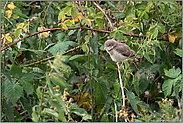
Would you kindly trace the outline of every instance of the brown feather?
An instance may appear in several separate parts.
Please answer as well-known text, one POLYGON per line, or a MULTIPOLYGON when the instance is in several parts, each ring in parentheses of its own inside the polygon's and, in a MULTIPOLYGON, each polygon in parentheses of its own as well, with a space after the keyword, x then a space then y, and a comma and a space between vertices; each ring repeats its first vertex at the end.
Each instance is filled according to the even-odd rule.
POLYGON ((131 57, 135 56, 135 51, 133 51, 133 50, 129 48, 129 46, 123 43, 119 43, 117 47, 114 48, 116 51, 127 57, 131 57))

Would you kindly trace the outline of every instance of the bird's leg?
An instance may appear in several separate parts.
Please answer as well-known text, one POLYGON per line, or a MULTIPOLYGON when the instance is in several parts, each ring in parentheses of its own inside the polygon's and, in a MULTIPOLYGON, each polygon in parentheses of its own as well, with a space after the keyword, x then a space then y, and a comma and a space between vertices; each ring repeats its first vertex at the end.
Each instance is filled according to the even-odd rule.
POLYGON ((122 66, 124 62, 125 61, 123 61, 118 69, 119 71, 122 66))

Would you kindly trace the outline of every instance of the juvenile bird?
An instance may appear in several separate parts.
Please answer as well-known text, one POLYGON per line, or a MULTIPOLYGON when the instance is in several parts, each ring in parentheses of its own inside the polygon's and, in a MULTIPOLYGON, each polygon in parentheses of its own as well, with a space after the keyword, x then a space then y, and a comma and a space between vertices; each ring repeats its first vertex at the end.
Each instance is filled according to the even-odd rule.
POLYGON ((126 59, 131 60, 132 60, 132 59, 136 54, 134 50, 133 52, 132 48, 131 50, 129 46, 124 43, 121 43, 114 40, 107 40, 104 45, 106 50, 109 54, 111 58, 114 62, 122 63, 120 67, 121 67, 123 63, 126 59))

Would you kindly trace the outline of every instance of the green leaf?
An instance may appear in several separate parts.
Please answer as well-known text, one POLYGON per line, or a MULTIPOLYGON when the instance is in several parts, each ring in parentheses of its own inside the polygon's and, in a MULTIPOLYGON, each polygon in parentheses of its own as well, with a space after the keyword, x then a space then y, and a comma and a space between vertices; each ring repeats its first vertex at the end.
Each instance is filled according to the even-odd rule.
POLYGON ((115 13, 115 17, 118 18, 122 19, 125 18, 125 13, 115 13))
POLYGON ((146 20, 149 19, 149 16, 146 11, 144 13, 144 17, 146 20))
POLYGON ((116 33, 116 31, 111 31, 110 34, 110 38, 112 38, 116 33))
POLYGON ((57 75, 58 76, 54 75, 56 76, 52 76, 52 78, 54 81, 55 82, 61 87, 64 88, 70 86, 62 77, 57 75))
MULTIPOLYGON (((9 100, 3 100, 3 107, 5 107, 5 108, 3 108, 5 112, 5 113, 7 116, 9 122, 13 122, 14 121, 14 111, 13 111, 13 106, 12 103, 9 100)), ((2 105, 1 105, 2 108, 2 105)), ((1 117, 2 118, 2 117, 1 117)), ((2 119, 1 120, 2 120, 2 119)))
POLYGON ((126 94, 128 98, 128 100, 130 103, 134 111, 138 114, 140 114, 138 112, 137 105, 137 101, 134 100, 136 100, 135 97, 134 93, 133 92, 129 92, 129 90, 126 94))
POLYGON ((92 49, 94 53, 98 54, 98 41, 97 37, 93 37, 92 39, 90 38, 89 42, 92 49))
POLYGON ((150 30, 156 27, 158 25, 151 25, 149 29, 150 30))
POLYGON ((157 37, 158 35, 158 28, 159 27, 155 28, 151 36, 151 39, 153 39, 157 37))
POLYGON ((75 108, 77 109, 73 109, 70 111, 78 115, 83 117, 89 114, 87 112, 85 109, 81 108, 75 108))
POLYGON ((103 114, 103 115, 100 122, 109 122, 108 115, 109 114, 103 114))
POLYGON ((176 48, 174 52, 175 54, 181 57, 182 57, 182 49, 176 48))
POLYGON ((22 71, 21 68, 17 67, 19 66, 13 65, 11 68, 10 72, 12 76, 19 79, 19 77, 20 79, 22 75, 22 71))
POLYGON ((41 95, 42 96, 40 87, 39 86, 36 90, 36 92, 38 99, 41 99, 41 95))
POLYGON ((42 113, 47 114, 56 118, 60 118, 59 117, 58 113, 53 110, 48 108, 44 108, 44 111, 43 109, 42 113))
POLYGON ((73 47, 78 46, 78 44, 72 41, 66 41, 64 42, 59 42, 52 47, 51 48, 50 47, 48 51, 54 55, 58 54, 56 53, 62 54, 66 52, 70 45, 71 46, 75 46, 73 47))
POLYGON ((71 15, 74 20, 78 18, 78 12, 77 8, 74 8, 74 6, 71 10, 71 15))
POLYGON ((22 78, 22 80, 31 81, 33 80, 35 75, 32 73, 23 73, 21 80, 22 78))
POLYGON ((167 79, 169 80, 165 80, 162 86, 162 90, 164 93, 165 97, 166 97, 171 94, 172 90, 172 85, 174 84, 175 80, 173 79, 167 79))
POLYGON ((24 110, 28 110, 27 111, 30 117, 32 117, 32 107, 31 102, 29 98, 30 97, 21 97, 20 100, 20 102, 24 110))
POLYGON ((139 84, 138 77, 135 75, 133 78, 133 83, 136 94, 139 96, 139 84))
POLYGON ((90 115, 85 115, 85 116, 81 118, 84 120, 92 119, 92 116, 90 115))
POLYGON ((14 34, 16 39, 19 38, 22 32, 22 29, 20 28, 18 29, 16 29, 14 34))
POLYGON ((165 27, 162 23, 158 23, 158 26, 157 27, 160 32, 165 33, 165 27))
POLYGON ((31 70, 34 72, 39 73, 43 73, 44 74, 46 72, 41 69, 37 67, 35 67, 31 70))
POLYGON ((169 10, 169 7, 166 3, 165 8, 164 12, 165 10, 165 14, 168 14, 169 10))
POLYGON ((96 103, 101 104, 99 103, 104 103, 106 100, 108 95, 109 85, 108 81, 102 76, 98 79, 98 81, 99 82, 95 83, 95 89, 94 94, 96 98, 96 103))
POLYGON ((169 70, 169 71, 165 69, 164 68, 165 75, 171 78, 175 78, 181 73, 181 69, 179 68, 176 69, 176 70, 172 68, 172 69, 169 70))
POLYGON ((137 105, 141 106, 139 107, 143 107, 143 108, 151 113, 153 113, 150 107, 143 101, 137 101, 137 105))
POLYGON ((32 107, 33 112, 32 115, 32 120, 35 122, 40 122, 37 112, 36 107, 38 107, 38 105, 36 105, 32 107))
POLYGON ((126 33, 126 30, 124 28, 120 28, 119 31, 123 33, 126 33))
POLYGON ((84 43, 82 46, 82 50, 86 53, 90 52, 89 51, 87 44, 88 43, 84 43))
POLYGON ((70 78, 70 80, 69 81, 73 83, 77 83, 80 82, 80 81, 76 75, 74 73, 70 78))
POLYGON ((16 11, 17 12, 12 12, 12 14, 15 14, 26 19, 29 19, 29 17, 24 14, 20 13, 16 11))
POLYGON ((153 63, 148 54, 146 53, 145 52, 144 57, 151 63, 153 63))
POLYGON ((116 8, 114 4, 113 4, 109 1, 104 1, 110 5, 108 6, 114 7, 112 8, 116 8))
POLYGON ((181 77, 177 77, 181 79, 177 79, 174 84, 174 90, 175 96, 178 100, 179 94, 179 92, 182 91, 182 75, 178 75, 181 77))
POLYGON ((71 6, 72 6, 71 2, 67 2, 66 5, 71 6))
POLYGON ((135 7, 136 9, 140 9, 144 10, 146 7, 146 6, 143 2, 139 4, 136 4, 135 7))
POLYGON ((19 83, 14 84, 9 81, 5 81, 8 83, 7 86, 8 87, 5 87, 4 93, 5 97, 9 100, 14 104, 15 104, 17 100, 21 97, 23 93, 23 89, 20 85, 19 83))
POLYGON ((68 6, 64 8, 64 14, 66 14, 71 11, 72 6, 68 6))
POLYGON ((27 82, 30 80, 26 79, 28 80, 22 79, 21 78, 20 83, 24 89, 26 91, 27 95, 32 94, 34 90, 34 88, 31 83, 27 82))
POLYGON ((5 76, 10 82, 11 80, 10 72, 6 69, 6 67, 5 69, 3 65, 1 65, 1 74, 5 76))
POLYGON ((104 15, 104 13, 100 12, 99 12, 93 17, 97 19, 98 18, 102 18, 104 15))
POLYGON ((125 38, 123 38, 123 34, 119 31, 118 30, 115 34, 116 39, 120 41, 121 41, 125 38))
POLYGON ((59 42, 63 42, 68 40, 68 39, 65 33, 59 33, 55 36, 58 36, 56 38, 59 42))
POLYGON ((68 36, 73 35, 71 34, 75 34, 73 33, 77 31, 75 30, 70 30, 68 34, 68 36))
POLYGON ((54 96, 59 103, 60 103, 65 112, 67 112, 65 103, 63 101, 61 97, 60 98, 60 94, 55 94, 54 96))
POLYGON ((150 80, 147 80, 147 76, 144 72, 143 74, 142 72, 141 77, 139 81, 139 89, 143 92, 146 90, 150 82, 150 80))
POLYGON ((86 59, 86 56, 82 54, 80 55, 75 55, 69 58, 69 60, 74 60, 79 61, 77 60, 82 60, 86 59))
POLYGON ((127 9, 126 13, 126 17, 127 21, 132 21, 133 19, 134 17, 135 19, 135 7, 133 6, 129 6, 129 7, 125 9, 127 9))
POLYGON ((53 107, 57 107, 56 108, 59 113, 58 112, 59 118, 62 122, 66 122, 67 121, 65 117, 63 109, 59 102, 53 101, 53 99, 52 98, 48 98, 49 101, 51 105, 55 106, 53 107))
POLYGON ((64 9, 63 9, 59 12, 58 19, 59 20, 61 20, 64 14, 64 9))
POLYGON ((99 18, 97 18, 96 21, 99 27, 99 29, 103 30, 103 20, 99 18))

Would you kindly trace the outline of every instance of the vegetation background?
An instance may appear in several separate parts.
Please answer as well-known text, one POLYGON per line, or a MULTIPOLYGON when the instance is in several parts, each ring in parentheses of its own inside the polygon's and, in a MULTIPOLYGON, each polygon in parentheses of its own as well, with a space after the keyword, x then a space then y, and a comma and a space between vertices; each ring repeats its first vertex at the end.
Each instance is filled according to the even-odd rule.
POLYGON ((27 121, 42 122, 62 122, 84 121, 87 122, 122 122, 126 121, 137 122, 182 122, 182 23, 182 1, 97 1, 95 2, 87 1, 1 1, 1 122, 23 122, 27 121), (126 107, 122 106, 122 99, 116 63, 112 61, 107 53, 104 49, 104 42, 108 39, 113 39, 124 42, 139 55, 142 57, 136 65, 126 61, 121 69, 121 73, 124 86, 125 98, 126 107))

